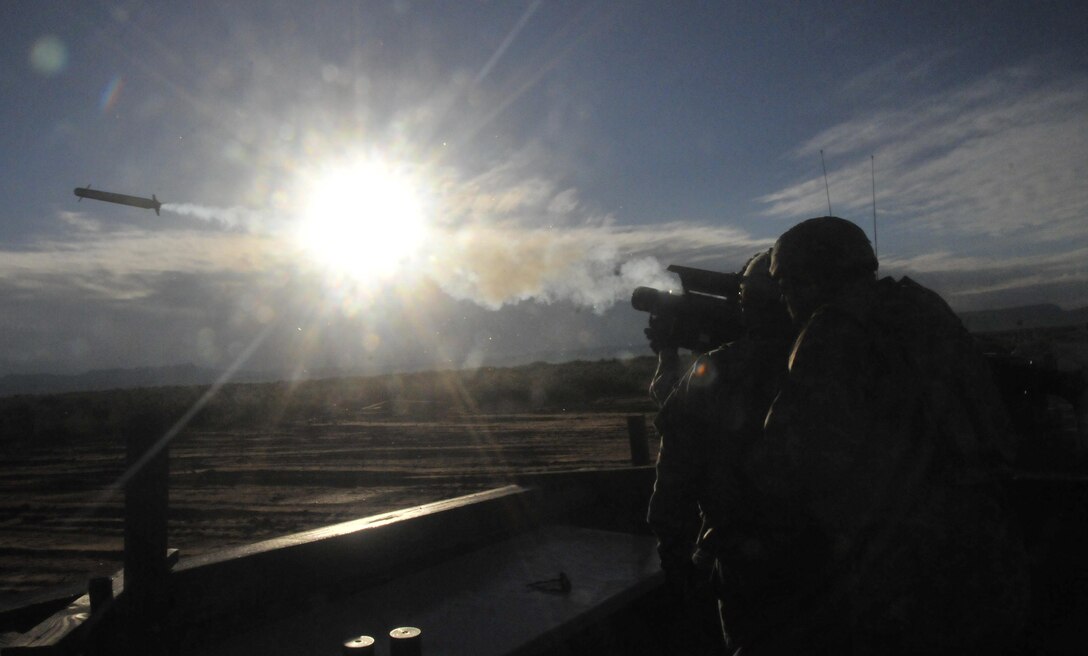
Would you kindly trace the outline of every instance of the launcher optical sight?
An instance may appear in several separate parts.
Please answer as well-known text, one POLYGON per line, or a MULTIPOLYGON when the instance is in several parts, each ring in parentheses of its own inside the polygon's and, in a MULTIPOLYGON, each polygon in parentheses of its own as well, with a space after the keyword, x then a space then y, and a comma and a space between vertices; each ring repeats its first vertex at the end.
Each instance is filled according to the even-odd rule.
POLYGON ((631 304, 635 310, 651 313, 651 321, 659 326, 665 325, 670 343, 697 353, 703 353, 740 337, 743 332, 739 299, 740 274, 718 272, 670 264, 667 270, 680 276, 682 292, 664 291, 645 286, 636 288, 632 293, 631 304))

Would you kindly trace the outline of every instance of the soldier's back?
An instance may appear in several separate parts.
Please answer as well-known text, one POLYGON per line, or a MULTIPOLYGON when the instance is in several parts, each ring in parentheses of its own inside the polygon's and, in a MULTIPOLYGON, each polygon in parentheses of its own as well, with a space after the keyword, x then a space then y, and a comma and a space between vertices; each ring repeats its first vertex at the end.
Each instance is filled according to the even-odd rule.
POLYGON ((902 499, 903 513, 898 533, 903 538, 888 550, 863 581, 858 598, 876 600, 858 618, 875 651, 894 634, 908 643, 898 645, 918 653, 964 653, 1007 649, 1022 629, 1027 609, 1028 579, 1022 540, 1001 486, 1012 444, 1008 421, 986 360, 956 315, 937 294, 906 278, 899 281, 884 279, 878 283, 878 300, 873 329, 886 349, 899 351, 892 360, 905 369, 898 376, 904 386, 911 387, 918 406, 914 441, 931 455, 916 489, 902 499), (911 633, 896 633, 895 623, 909 618, 911 633), (904 585, 900 594, 889 593, 888 583, 904 585))
POLYGON ((854 653, 973 653, 984 644, 1006 647, 1021 627, 1026 606, 1026 581, 1022 546, 999 486, 1001 444, 1006 440, 1006 422, 984 362, 957 318, 938 295, 912 282, 886 279, 857 289, 814 314, 793 351, 790 375, 768 418, 766 437, 752 465, 768 493, 803 509, 819 528, 828 557, 824 582, 809 595, 798 621, 809 628, 841 622, 854 653))

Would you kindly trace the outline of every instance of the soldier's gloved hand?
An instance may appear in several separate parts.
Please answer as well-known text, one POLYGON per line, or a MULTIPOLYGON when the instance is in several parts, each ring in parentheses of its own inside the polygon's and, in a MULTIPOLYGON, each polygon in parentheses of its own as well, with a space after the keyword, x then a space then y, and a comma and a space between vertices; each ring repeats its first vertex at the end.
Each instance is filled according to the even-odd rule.
POLYGON ((666 592, 674 601, 683 602, 690 596, 690 586, 694 573, 695 567, 691 557, 692 551, 690 544, 680 540, 663 540, 658 549, 661 567, 665 574, 666 586, 666 592))
POLYGON ((674 320, 655 315, 651 315, 648 322, 648 327, 643 330, 650 343, 650 347, 655 354, 659 353, 663 350, 674 350, 678 348, 674 331, 674 320))

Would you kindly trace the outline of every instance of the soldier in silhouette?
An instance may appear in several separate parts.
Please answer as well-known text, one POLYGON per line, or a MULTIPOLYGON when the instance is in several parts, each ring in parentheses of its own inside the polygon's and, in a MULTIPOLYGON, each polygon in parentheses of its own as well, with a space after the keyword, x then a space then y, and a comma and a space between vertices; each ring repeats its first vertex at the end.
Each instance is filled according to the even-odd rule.
POLYGON ((1027 582, 1023 548, 1000 485, 1013 452, 1008 422, 986 362, 957 317, 938 295, 910 280, 876 279, 877 260, 861 228, 837 217, 820 217, 800 223, 782 235, 773 247, 770 270, 800 331, 788 357, 788 372, 766 418, 763 434, 742 457, 752 496, 722 510, 753 523, 739 554, 770 567, 752 570, 769 581, 763 621, 744 641, 744 654, 938 654, 1001 653, 1015 647, 1026 616, 1027 582))
MULTIPOLYGON (((735 564, 727 562, 726 544, 750 532, 730 509, 752 497, 740 467, 750 446, 761 434, 764 417, 787 372, 786 359, 795 332, 770 273, 770 251, 755 256, 745 267, 739 293, 745 334, 739 339, 699 357, 686 373, 678 372, 674 348, 672 358, 662 357, 650 393, 663 404, 655 422, 662 437, 655 487, 647 518, 659 541, 659 552, 672 596, 691 605, 705 602, 711 610, 716 597, 728 645, 738 644, 758 610, 745 600, 753 596, 737 579, 735 564)), ((668 336, 650 334, 657 341, 659 354, 666 352, 668 336)))

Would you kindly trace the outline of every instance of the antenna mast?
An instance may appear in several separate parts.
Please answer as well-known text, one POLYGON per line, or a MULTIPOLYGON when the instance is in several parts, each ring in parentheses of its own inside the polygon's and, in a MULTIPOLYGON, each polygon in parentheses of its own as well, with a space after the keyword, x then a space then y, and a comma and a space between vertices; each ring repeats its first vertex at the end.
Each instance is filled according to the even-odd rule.
POLYGON ((872 196, 872 211, 873 227, 874 249, 874 254, 878 256, 879 254, 879 246, 877 230, 876 195, 875 197, 875 156, 871 155, 872 196))
POLYGON ((833 215, 831 204, 828 181, 823 149, 820 150, 821 163, 823 170, 824 179, 825 183, 825 188, 827 195, 828 211, 828 215, 831 216, 833 215))

